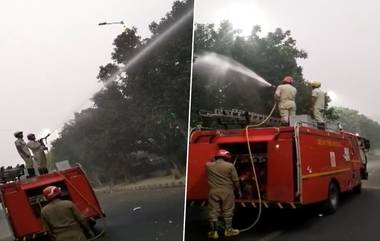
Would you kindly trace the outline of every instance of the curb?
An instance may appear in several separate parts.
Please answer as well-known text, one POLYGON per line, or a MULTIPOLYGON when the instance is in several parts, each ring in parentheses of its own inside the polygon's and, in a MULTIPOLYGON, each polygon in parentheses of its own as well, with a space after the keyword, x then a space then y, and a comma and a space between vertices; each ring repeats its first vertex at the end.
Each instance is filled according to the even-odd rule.
POLYGON ((115 192, 132 191, 149 190, 162 189, 179 187, 183 187, 185 186, 185 182, 184 180, 180 180, 178 181, 173 181, 165 183, 149 184, 142 185, 128 186, 105 187, 96 189, 95 187, 94 191, 97 193, 110 193, 115 192))

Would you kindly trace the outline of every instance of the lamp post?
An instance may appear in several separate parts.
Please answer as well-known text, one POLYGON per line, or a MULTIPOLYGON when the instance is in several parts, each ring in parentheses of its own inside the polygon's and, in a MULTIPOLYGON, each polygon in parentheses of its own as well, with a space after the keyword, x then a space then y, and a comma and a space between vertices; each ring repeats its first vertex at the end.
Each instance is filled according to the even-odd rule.
POLYGON ((124 26, 124 22, 122 21, 118 21, 120 22, 102 22, 98 24, 99 26, 110 25, 116 24, 120 24, 124 26))

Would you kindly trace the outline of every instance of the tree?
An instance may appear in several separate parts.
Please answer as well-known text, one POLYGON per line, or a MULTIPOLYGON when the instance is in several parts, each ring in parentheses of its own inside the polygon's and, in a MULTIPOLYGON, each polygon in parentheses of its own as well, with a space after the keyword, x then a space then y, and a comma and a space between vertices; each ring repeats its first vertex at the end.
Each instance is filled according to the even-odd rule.
POLYGON ((366 138, 370 140, 373 148, 380 148, 380 127, 379 123, 358 112, 358 111, 347 108, 339 107, 334 107, 334 114, 338 116, 338 120, 342 125, 344 129, 349 131, 353 133, 357 133, 366 138))
MULTIPOLYGON (((271 85, 278 85, 283 77, 287 75, 292 75, 295 79, 295 85, 298 90, 297 101, 297 109, 298 113, 308 113, 311 106, 311 89, 305 85, 301 67, 296 60, 307 58, 307 53, 297 47, 295 39, 292 38, 290 31, 284 31, 278 28, 273 32, 268 33, 265 37, 260 37, 261 28, 258 26, 253 26, 251 35, 247 37, 241 36, 238 31, 234 29, 231 23, 227 21, 223 21, 217 29, 213 24, 196 24, 194 45, 195 51, 195 55, 199 57, 206 51, 220 54, 227 56, 249 68, 268 81, 271 85)), ((192 111, 192 126, 198 123, 198 111, 202 109, 227 108, 235 108, 267 114, 273 105, 273 97, 274 89, 260 87, 253 81, 247 80, 245 77, 230 71, 221 76, 195 70, 193 74, 192 111)))
POLYGON ((60 137, 53 144, 54 157, 59 161, 66 159, 81 163, 89 172, 92 180, 97 183, 127 181, 134 181, 137 176, 136 171, 137 166, 145 168, 147 177, 150 170, 161 169, 178 166, 183 170, 185 165, 187 140, 188 107, 192 41, 192 16, 184 22, 164 39, 157 41, 169 27, 176 23, 187 13, 193 9, 193 0, 188 0, 174 2, 171 10, 158 22, 152 22, 149 27, 152 34, 149 38, 143 39, 139 36, 136 27, 128 28, 116 37, 113 43, 114 49, 111 55, 112 62, 101 66, 97 78, 104 86, 102 90, 93 96, 94 107, 76 113, 75 118, 64 126, 60 137), (146 54, 131 66, 130 62, 143 50, 146 54), (135 153, 144 153, 152 158, 150 163, 141 158, 135 153), (154 41, 158 44, 148 52, 146 48, 154 41))

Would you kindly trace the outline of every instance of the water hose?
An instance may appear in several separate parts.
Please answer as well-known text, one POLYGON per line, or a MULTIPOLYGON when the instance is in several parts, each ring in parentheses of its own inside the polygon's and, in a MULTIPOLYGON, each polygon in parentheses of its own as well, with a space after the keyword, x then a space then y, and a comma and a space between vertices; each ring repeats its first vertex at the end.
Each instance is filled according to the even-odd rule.
POLYGON ((272 116, 277 105, 277 103, 275 103, 272 108, 268 116, 261 122, 257 124, 253 125, 247 125, 245 129, 247 143, 248 149, 249 154, 252 167, 255 180, 256 188, 258 196, 259 204, 259 210, 256 218, 252 224, 248 227, 240 230, 240 232, 245 232, 250 230, 256 226, 259 221, 261 217, 262 211, 262 202, 260 190, 257 176, 254 163, 254 159, 251 148, 250 144, 248 131, 250 127, 251 128, 258 127, 262 125, 268 121, 271 117, 272 116))

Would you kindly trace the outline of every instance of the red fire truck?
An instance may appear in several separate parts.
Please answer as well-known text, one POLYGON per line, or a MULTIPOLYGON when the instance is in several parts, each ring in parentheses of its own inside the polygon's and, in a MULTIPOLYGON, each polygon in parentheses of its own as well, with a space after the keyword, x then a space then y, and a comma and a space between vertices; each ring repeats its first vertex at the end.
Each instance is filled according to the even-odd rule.
MULTIPOLYGON (((222 148, 230 151, 240 179, 243 197, 235 201, 241 205, 257 207, 259 203, 266 208, 275 206, 281 208, 288 207, 292 208, 315 203, 324 203, 325 211, 331 213, 335 211, 338 205, 338 198, 340 193, 351 191, 361 192, 361 179, 367 179, 366 165, 367 161, 365 153, 370 147, 369 141, 355 134, 343 131, 339 129, 317 128, 316 125, 295 120, 291 126, 272 126, 280 121, 272 120, 267 127, 255 128, 245 128, 210 130, 196 130, 192 132, 189 147, 188 173, 187 186, 188 191, 187 198, 191 204, 198 202, 205 204, 208 194, 208 187, 205 166, 206 162, 210 161, 218 148, 222 148), (248 150, 248 143, 251 147, 251 156, 248 150), (254 166, 256 173, 256 179, 253 170, 254 166)), ((261 120, 265 117, 237 113, 233 118, 238 117, 245 122, 254 119, 261 120)), ((225 116, 219 112, 208 116, 216 117, 225 116)), ((218 118, 217 124, 223 123, 223 119, 218 118)))
POLYGON ((84 172, 79 165, 66 170, 54 172, 29 179, 23 180, 19 180, 23 173, 23 168, 21 167, 2 169, 0 174, 0 198, 1 204, 7 219, 15 240, 32 240, 46 235, 43 229, 40 217, 41 208, 47 203, 41 191, 46 187, 52 185, 59 186, 62 190, 62 198, 70 200, 74 202, 82 214, 94 225, 97 219, 104 218, 105 215, 84 172))

